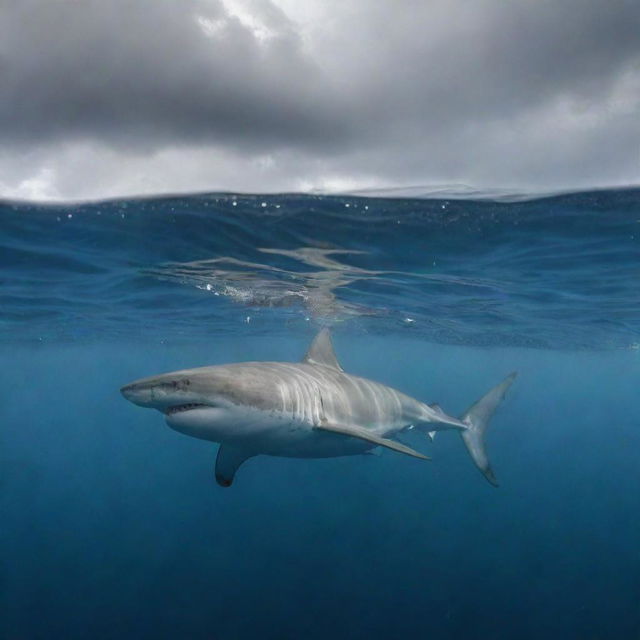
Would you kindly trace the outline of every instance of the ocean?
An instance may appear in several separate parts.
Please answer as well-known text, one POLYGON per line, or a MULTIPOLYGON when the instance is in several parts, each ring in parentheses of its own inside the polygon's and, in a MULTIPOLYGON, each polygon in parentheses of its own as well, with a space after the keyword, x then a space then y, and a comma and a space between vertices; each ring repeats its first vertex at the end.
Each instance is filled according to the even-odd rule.
POLYGON ((500 195, 446 197, 211 194, 68 204, 0 203, 0 635, 7 639, 89 638, 290 639, 387 638, 580 639, 640 638, 640 189, 622 189, 525 198, 500 195), (492 488, 473 465, 457 433, 409 434, 405 442, 433 458, 425 462, 384 449, 380 454, 316 460, 257 457, 242 465, 231 488, 223 489, 213 480, 217 445, 181 435, 166 426, 161 414, 131 405, 120 394, 120 386, 137 378, 183 368, 248 360, 299 361, 320 327, 330 327, 338 358, 347 372, 380 381, 457 416, 512 370, 519 374, 487 432, 487 450, 500 486, 492 488))

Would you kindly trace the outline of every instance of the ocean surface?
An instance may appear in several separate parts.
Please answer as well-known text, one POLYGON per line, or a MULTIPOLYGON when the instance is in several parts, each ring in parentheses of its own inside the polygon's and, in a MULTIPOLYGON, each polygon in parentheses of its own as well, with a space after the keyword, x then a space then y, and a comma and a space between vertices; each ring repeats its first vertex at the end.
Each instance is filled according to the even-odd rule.
POLYGON ((86 638, 293 639, 386 638, 581 639, 640 638, 640 189, 623 189, 529 198, 490 196, 439 197, 213 194, 60 205, 0 202, 0 637, 10 639, 86 638), (300 360, 319 328, 330 326, 337 354, 347 372, 381 381, 457 416, 514 369, 520 373, 487 433, 487 449, 500 486, 493 489, 474 467, 457 433, 443 431, 433 441, 413 433, 405 442, 433 458, 428 462, 393 453, 320 460, 256 457, 241 468, 231 489, 220 488, 213 479, 216 445, 171 431, 160 414, 125 402, 118 388, 136 378, 188 367, 248 360, 300 360))

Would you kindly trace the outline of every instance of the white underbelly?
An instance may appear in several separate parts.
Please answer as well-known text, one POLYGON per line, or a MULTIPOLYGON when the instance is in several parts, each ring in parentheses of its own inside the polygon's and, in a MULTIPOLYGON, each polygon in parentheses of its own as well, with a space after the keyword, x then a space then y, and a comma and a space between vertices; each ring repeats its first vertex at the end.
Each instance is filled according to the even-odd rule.
POLYGON ((339 434, 323 432, 313 428, 309 421, 292 419, 291 415, 278 412, 265 412, 249 409, 242 411, 235 410, 232 414, 213 408, 201 408, 167 417, 167 424, 173 429, 189 436, 219 443, 227 443, 244 447, 258 454, 286 457, 315 458, 337 457, 362 454, 376 446, 371 443, 339 434))

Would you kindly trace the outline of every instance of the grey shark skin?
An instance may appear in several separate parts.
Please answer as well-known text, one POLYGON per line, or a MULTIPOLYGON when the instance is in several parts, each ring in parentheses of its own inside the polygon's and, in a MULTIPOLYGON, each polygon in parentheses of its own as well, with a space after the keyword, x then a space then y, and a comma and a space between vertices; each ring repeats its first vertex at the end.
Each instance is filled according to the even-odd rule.
POLYGON ((345 373, 337 361, 327 329, 323 329, 316 337, 301 363, 267 362, 248 362, 189 369, 141 379, 121 388, 124 397, 139 406, 156 409, 163 413, 169 427, 190 436, 220 443, 216 464, 216 480, 222 486, 229 487, 238 468, 246 459, 259 454, 285 457, 320 458, 364 454, 379 445, 414 457, 429 458, 394 439, 405 430, 416 428, 432 436, 437 430, 458 429, 475 464, 491 484, 497 484, 483 445, 483 436, 490 418, 515 378, 514 372, 476 403, 459 419, 448 415, 437 405, 425 404, 383 384, 345 373))

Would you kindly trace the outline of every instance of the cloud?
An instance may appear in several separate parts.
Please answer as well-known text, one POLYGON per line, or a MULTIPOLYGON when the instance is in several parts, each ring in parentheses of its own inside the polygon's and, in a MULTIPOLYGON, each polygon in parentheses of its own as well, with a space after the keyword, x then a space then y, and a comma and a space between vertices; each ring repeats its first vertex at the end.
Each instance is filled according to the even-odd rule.
POLYGON ((148 2, 86 0, 82 2, 33 2, 30 12, 17 3, 4 19, 3 57, 5 99, 0 105, 0 124, 8 142, 51 142, 73 138, 90 138, 126 148, 155 148, 176 142, 230 141, 238 146, 275 145, 282 139, 296 143, 326 144, 334 127, 327 127, 335 102, 328 97, 317 66, 300 52, 299 39, 282 18, 283 27, 264 40, 258 31, 225 10, 221 3, 189 0, 148 2))
POLYGON ((460 182, 486 187, 552 188, 638 182, 640 177, 640 129, 636 123, 640 100, 640 5, 631 1, 564 0, 516 0, 512 3, 372 0, 366 3, 346 3, 335 0, 194 0, 132 1, 15 0, 0 7, 0 72, 4 94, 0 106, 0 195, 11 197, 91 198, 138 193, 203 190, 275 191, 337 186, 341 188, 460 182))

